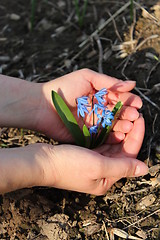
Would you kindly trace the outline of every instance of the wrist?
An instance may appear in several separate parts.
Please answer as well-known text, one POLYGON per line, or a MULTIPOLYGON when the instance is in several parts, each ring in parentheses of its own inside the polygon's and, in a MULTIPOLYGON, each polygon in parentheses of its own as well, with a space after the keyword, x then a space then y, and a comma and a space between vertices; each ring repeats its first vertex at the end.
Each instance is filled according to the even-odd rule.
POLYGON ((0 152, 0 194, 12 191, 19 189, 37 186, 45 186, 52 185, 54 182, 54 173, 51 173, 50 164, 48 165, 47 159, 48 157, 48 151, 47 153, 48 148, 46 144, 40 144, 29 145, 25 147, 10 149, 1 149, 0 152), (52 178, 52 182, 50 178, 50 184, 48 180, 48 173, 52 178))
POLYGON ((23 80, 11 77, 0 75, 0 127, 11 127, 28 128, 33 129, 36 124, 36 114, 38 110, 40 101, 41 91, 41 84, 33 83, 23 80))

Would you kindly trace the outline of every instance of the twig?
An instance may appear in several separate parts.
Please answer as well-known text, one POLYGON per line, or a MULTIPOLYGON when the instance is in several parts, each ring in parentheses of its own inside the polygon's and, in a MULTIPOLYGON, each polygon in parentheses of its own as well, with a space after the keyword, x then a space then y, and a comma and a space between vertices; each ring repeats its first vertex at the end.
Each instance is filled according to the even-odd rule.
POLYGON ((111 22, 113 18, 115 18, 120 14, 129 6, 130 6, 130 1, 129 1, 117 11, 108 19, 97 29, 85 40, 78 46, 81 48, 87 44, 90 40, 92 38, 98 34, 100 32, 111 22))
POLYGON ((155 21, 157 25, 159 25, 159 21, 156 17, 151 14, 139 4, 135 1, 134 0, 134 4, 138 7, 143 11, 143 15, 146 14, 144 15, 149 17, 147 18, 154 20, 155 21))
POLYGON ((149 140, 148 147, 148 157, 146 163, 148 167, 149 165, 150 158, 151 152, 151 145, 154 137, 152 135, 149 140))
MULTIPOLYGON (((152 101, 146 96, 136 87, 134 89, 138 92, 141 97, 142 97, 147 101, 159 111, 160 111, 160 107, 152 101)), ((124 73, 125 70, 127 66, 129 61, 130 61, 132 55, 129 55, 128 58, 127 58, 125 63, 121 72, 123 76, 124 76, 127 81, 128 79, 128 78, 124 73)))
POLYGON ((121 73, 123 76, 123 78, 124 76, 127 81, 128 79, 128 78, 125 74, 124 72, 132 56, 133 55, 129 55, 126 59, 126 60, 122 69, 121 73))
POLYGON ((145 192, 146 193, 148 191, 150 191, 154 188, 151 186, 147 186, 149 187, 146 187, 142 189, 137 190, 130 192, 132 191, 128 192, 125 192, 117 194, 112 195, 110 196, 108 195, 104 197, 104 201, 107 201, 109 199, 114 200, 112 199, 117 199, 122 197, 122 194, 124 196, 128 196, 138 194, 145 192))
POLYGON ((124 228, 122 229, 126 229, 136 224, 141 222, 142 221, 143 221, 149 217, 159 212, 160 210, 160 208, 158 209, 152 213, 143 218, 142 218, 135 222, 131 224, 124 228))
MULTIPOLYGON (((139 93, 141 97, 142 97, 147 101, 159 111, 160 111, 160 107, 152 101, 146 96, 136 87, 134 89, 139 93)), ((128 78, 125 74, 124 72, 130 60, 132 55, 129 55, 127 58, 125 63, 121 72, 123 76, 124 76, 127 81, 128 79, 128 78)))
MULTIPOLYGON (((82 49, 75 55, 70 59, 71 63, 73 63, 73 61, 79 57, 88 47, 88 45, 87 45, 82 49)), ((65 64, 62 65, 62 66, 57 69, 55 69, 57 70, 52 73, 59 71, 59 70, 62 71, 62 70, 65 66, 65 64)))
MULTIPOLYGON (((142 97, 153 106, 157 109, 159 110, 157 111, 160 111, 160 107, 155 103, 153 102, 146 96, 136 87, 133 89, 137 90, 135 91, 138 92, 141 97, 142 97)), ((132 56, 132 54, 128 56, 124 65, 121 72, 123 76, 124 76, 127 81, 128 79, 128 78, 125 74, 124 72, 132 56)), ((139 46, 138 44, 137 48, 139 46)))
POLYGON ((134 52, 135 52, 147 42, 148 40, 156 38, 159 38, 159 35, 157 34, 153 35, 152 35, 143 40, 140 44, 137 44, 139 45, 135 48, 134 52))
POLYGON ((103 50, 102 45, 100 39, 98 35, 96 35, 95 38, 98 46, 99 52, 98 68, 99 73, 103 73, 103 69, 102 65, 103 59, 103 50))
POLYGON ((102 221, 103 223, 104 228, 107 240, 109 240, 109 237, 107 229, 104 221, 102 221))
MULTIPOLYGON (((88 48, 90 44, 90 40, 94 38, 97 35, 101 36, 100 35, 99 33, 111 22, 113 18, 115 18, 120 14, 129 6, 130 6, 130 1, 129 1, 124 5, 117 11, 108 19, 97 29, 85 40, 80 44, 79 45, 80 51, 70 59, 71 63, 76 59, 88 48)), ((59 70, 63 71, 62 70, 65 66, 65 64, 63 64, 55 71, 53 73, 57 72, 59 70)), ((68 57, 69 59, 69 56, 68 57)))
POLYGON ((159 60, 151 69, 148 75, 146 81, 146 85, 148 83, 151 75, 154 70, 156 70, 157 66, 160 64, 159 60))
POLYGON ((134 29, 136 21, 136 12, 134 9, 133 23, 131 24, 130 31, 131 47, 132 51, 134 50, 134 36, 133 38, 134 29))
POLYGON ((152 131, 154 135, 155 133, 155 123, 157 119, 158 114, 156 113, 154 118, 152 126, 152 131))
POLYGON ((121 37, 118 31, 116 23, 114 18, 113 17, 113 16, 108 9, 107 12, 108 13, 112 20, 115 31, 116 34, 118 38, 121 42, 123 42, 121 37))
POLYGON ((160 107, 156 104, 153 102, 146 96, 136 87, 134 88, 141 96, 142 97, 147 101, 153 106, 157 109, 159 110, 157 111, 160 111, 160 107))

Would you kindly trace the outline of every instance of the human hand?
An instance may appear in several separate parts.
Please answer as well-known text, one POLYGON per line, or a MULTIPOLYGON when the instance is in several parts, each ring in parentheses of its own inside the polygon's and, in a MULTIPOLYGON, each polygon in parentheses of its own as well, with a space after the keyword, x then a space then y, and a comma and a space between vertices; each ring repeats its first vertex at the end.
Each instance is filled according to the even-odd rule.
POLYGON ((121 143, 112 145, 106 144, 94 150, 91 150, 77 146, 65 144, 55 146, 41 143, 39 144, 32 144, 25 147, 9 149, 1 149, 0 154, 0 165, 2 170, 0 177, 0 194, 3 193, 27 187, 40 186, 47 186, 99 195, 105 194, 108 189, 118 180, 123 177, 134 177, 146 174, 148 170, 147 166, 142 162, 136 159, 137 155, 142 143, 144 134, 144 121, 142 116, 135 121, 132 129, 121 143))
POLYGON ((44 161, 45 185, 63 189, 71 190, 88 193, 92 194, 99 195, 105 194, 108 189, 117 181, 123 177, 135 177, 147 174, 148 170, 147 166, 142 162, 136 159, 138 153, 142 143, 144 135, 144 119, 140 116, 134 123, 132 130, 128 133, 122 143, 111 145, 106 144, 94 150, 95 151, 80 147, 72 145, 62 145, 54 146, 48 145, 47 157, 44 161))
MULTIPOLYGON (((139 116, 138 109, 142 106, 142 102, 139 97, 129 92, 129 91, 133 89, 136 83, 132 81, 123 81, 101 74, 95 72, 87 69, 83 69, 66 75, 55 80, 42 84, 42 93, 41 100, 37 117, 35 129, 39 131, 56 140, 64 142, 72 142, 73 140, 70 134, 59 117, 55 109, 54 109, 51 97, 51 91, 53 90, 57 92, 62 96, 78 122, 76 104, 76 98, 83 96, 87 96, 94 93, 95 89, 99 90, 105 87, 108 91, 107 100, 107 107, 111 110, 118 101, 122 101, 123 107, 119 118, 113 129, 113 131, 107 141, 111 143, 116 143, 122 141, 125 137, 125 133, 127 133, 131 130, 133 125, 131 121, 136 120, 139 116)), ((89 119, 86 119, 86 123, 87 125, 91 124, 89 119)))

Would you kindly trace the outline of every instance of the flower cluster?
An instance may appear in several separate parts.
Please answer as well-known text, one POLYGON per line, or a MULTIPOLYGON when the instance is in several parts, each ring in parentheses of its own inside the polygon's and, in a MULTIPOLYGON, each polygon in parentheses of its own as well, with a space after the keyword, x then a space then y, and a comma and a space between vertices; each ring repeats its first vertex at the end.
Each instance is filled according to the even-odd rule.
POLYGON ((107 92, 106 88, 102 88, 101 90, 96 92, 92 97, 84 96, 76 99, 77 107, 77 116, 82 118, 82 123, 80 127, 75 117, 61 96, 56 92, 52 90, 52 101, 57 112, 62 121, 71 134, 76 144, 80 146, 92 149, 102 145, 106 140, 116 121, 120 113, 121 109, 123 105, 120 100, 114 107, 112 112, 107 109, 105 97, 106 97, 107 92), (88 128, 85 123, 85 120, 87 116, 93 119, 92 126, 88 128))
POLYGON ((78 98, 77 99, 77 114, 79 118, 81 116, 83 119, 88 113, 89 115, 93 114, 93 124, 90 128, 89 131, 92 137, 93 134, 98 134, 101 129, 112 125, 112 121, 114 118, 114 117, 113 113, 109 110, 107 108, 105 105, 106 101, 104 97, 107 93, 107 92, 106 88, 104 88, 99 91, 95 93, 91 100, 89 97, 85 96, 78 98), (97 117, 97 123, 95 124, 94 118, 95 114, 97 117), (89 114, 89 110, 90 108, 90 112, 89 114), (88 103, 91 102, 91 104, 88 103))

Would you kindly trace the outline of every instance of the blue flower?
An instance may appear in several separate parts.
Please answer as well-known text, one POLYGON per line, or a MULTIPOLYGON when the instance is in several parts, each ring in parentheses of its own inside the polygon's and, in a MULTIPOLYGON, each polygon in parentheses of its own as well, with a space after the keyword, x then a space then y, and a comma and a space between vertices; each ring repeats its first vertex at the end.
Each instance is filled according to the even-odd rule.
POLYGON ((84 97, 77 98, 77 114, 79 118, 79 115, 83 117, 85 117, 85 113, 89 113, 88 109, 86 108, 89 107, 88 101, 88 97, 84 96, 84 97))
POLYGON ((101 123, 103 128, 105 128, 107 126, 111 126, 112 125, 112 121, 114 118, 114 116, 112 112, 108 110, 104 110, 106 111, 102 111, 102 114, 97 114, 98 119, 97 124, 101 123))
POLYGON ((102 126, 103 128, 107 126, 111 126, 112 125, 112 121, 110 121, 114 119, 114 116, 112 112, 108 110, 106 110, 103 116, 102 126))
POLYGON ((93 133, 96 134, 98 129, 98 125, 93 125, 95 126, 90 127, 89 131, 92 136, 93 133))
POLYGON ((107 107, 102 104, 96 103, 95 103, 92 110, 91 109, 90 116, 93 111, 95 111, 93 112, 97 115, 98 114, 98 110, 100 110, 104 111, 106 108, 107 107))
POLYGON ((106 96, 107 92, 106 88, 102 88, 101 90, 94 94, 94 95, 96 98, 99 104, 101 104, 105 103, 104 96, 105 94, 106 96))

